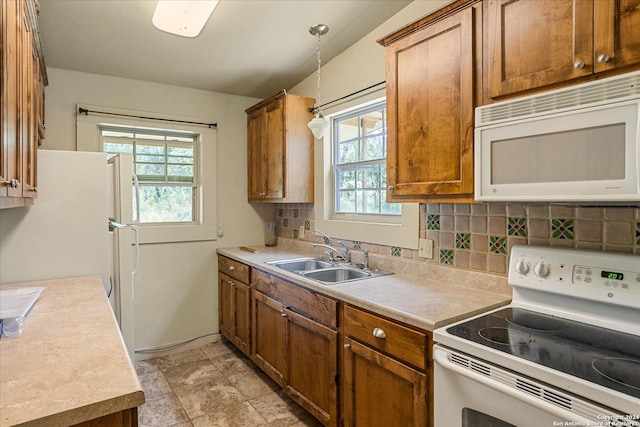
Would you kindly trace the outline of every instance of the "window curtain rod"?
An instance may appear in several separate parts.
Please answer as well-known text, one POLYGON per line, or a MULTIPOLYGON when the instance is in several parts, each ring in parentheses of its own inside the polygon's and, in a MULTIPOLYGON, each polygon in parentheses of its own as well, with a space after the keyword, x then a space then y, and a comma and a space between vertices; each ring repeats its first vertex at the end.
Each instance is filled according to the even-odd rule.
POLYGON ((188 124, 207 126, 209 128, 217 128, 217 123, 209 123, 186 121, 180 120, 159 118, 140 116, 132 115, 117 113, 105 112, 90 110, 80 107, 78 109, 78 114, 88 115, 88 113, 94 113, 101 114, 118 116, 135 118, 151 120, 172 122, 188 124))
POLYGON ((354 92, 337 99, 328 102, 316 107, 309 108, 309 112, 313 113, 318 109, 326 106, 346 99, 354 96, 371 89, 382 85, 386 84, 386 81, 381 81, 383 82, 380 82, 360 90, 354 92))

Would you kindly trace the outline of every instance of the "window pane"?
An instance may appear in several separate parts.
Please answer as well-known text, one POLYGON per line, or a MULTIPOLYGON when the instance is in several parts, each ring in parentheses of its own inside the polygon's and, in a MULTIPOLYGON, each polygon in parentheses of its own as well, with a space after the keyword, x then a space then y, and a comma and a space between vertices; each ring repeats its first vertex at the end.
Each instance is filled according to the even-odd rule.
POLYGON ((356 213, 355 200, 355 191, 339 191, 336 195, 336 211, 344 213, 356 213))
POLYGON ((193 182, 193 166, 189 165, 167 165, 167 170, 168 180, 171 181, 193 182))
POLYGON ((160 155, 165 156, 165 144, 150 144, 136 143, 136 154, 147 154, 160 155))
POLYGON ((165 164, 136 163, 135 168, 136 174, 140 180, 159 180, 164 181, 165 177, 165 164))
POLYGON ((356 186, 356 169, 336 169, 336 188, 341 189, 354 189, 356 186))
POLYGON ((150 155, 142 155, 138 154, 135 158, 135 161, 139 163, 164 163, 166 158, 162 155, 158 156, 150 155))
POLYGON ((380 203, 380 191, 376 190, 364 190, 360 193, 362 193, 362 213, 379 213, 380 203))
POLYGON ((353 141, 340 143, 338 146, 336 164, 353 163, 359 161, 359 140, 355 140, 353 141))
POLYGON ((194 189, 190 186, 186 187, 178 186, 151 186, 145 185, 140 187, 140 200, 141 222, 178 222, 193 221, 193 195, 194 189))
POLYGON ((363 156, 362 160, 369 160, 386 159, 386 147, 384 137, 383 135, 379 135, 375 136, 371 136, 362 140, 363 148, 362 147, 363 156))
POLYGON ((359 137, 358 116, 346 119, 340 121, 338 127, 338 131, 339 135, 338 142, 340 142, 358 138, 359 137))
POLYGON ((123 143, 117 142, 105 141, 103 144, 103 151, 110 153, 133 153, 133 144, 129 143, 123 143))

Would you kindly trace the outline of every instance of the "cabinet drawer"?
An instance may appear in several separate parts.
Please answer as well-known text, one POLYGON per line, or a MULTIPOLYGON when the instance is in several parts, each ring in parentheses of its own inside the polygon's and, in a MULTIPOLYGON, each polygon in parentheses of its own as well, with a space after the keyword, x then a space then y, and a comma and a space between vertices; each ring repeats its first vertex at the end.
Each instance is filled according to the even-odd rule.
POLYGON ((287 305, 291 310, 302 313, 331 327, 337 328, 337 301, 328 297, 316 293, 303 287, 297 286, 261 271, 253 269, 252 272, 251 284, 253 288, 287 305))
POLYGON ((250 283, 249 282, 249 274, 250 268, 246 265, 239 262, 222 256, 218 256, 218 271, 246 284, 250 283))
POLYGON ((365 343, 372 347, 423 370, 426 366, 426 347, 428 340, 427 332, 422 332, 408 328, 399 324, 350 306, 344 305, 344 327, 345 335, 365 343))

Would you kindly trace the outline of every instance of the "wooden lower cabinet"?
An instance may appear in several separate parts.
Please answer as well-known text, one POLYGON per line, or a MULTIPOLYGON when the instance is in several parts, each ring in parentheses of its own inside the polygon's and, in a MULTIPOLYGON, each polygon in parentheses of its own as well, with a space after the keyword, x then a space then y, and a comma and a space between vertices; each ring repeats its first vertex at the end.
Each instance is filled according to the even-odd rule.
POLYGON ((431 335, 427 332, 407 327, 396 322, 345 304, 343 311, 342 330, 344 334, 343 372, 342 389, 342 405, 343 423, 345 427, 426 427, 431 424, 432 402, 428 391, 432 383, 432 377, 429 373, 432 343, 431 335))
POLYGON ((250 349, 249 345, 250 341, 250 286, 234 279, 222 273, 219 273, 219 288, 218 286, 220 304, 219 313, 219 320, 220 332, 243 352, 248 355, 250 354, 250 349))
POLYGON ((326 425, 331 426, 337 425, 338 411, 338 372, 337 353, 338 333, 331 329, 321 324, 291 311, 287 311, 286 348, 285 356, 286 362, 285 381, 286 385, 285 389, 288 395, 326 425))
POLYGON ((251 297, 252 302, 251 306, 252 310, 252 348, 251 359, 268 375, 281 386, 284 387, 285 341, 286 320, 284 316, 284 305, 276 300, 265 295, 258 291, 254 290, 251 297))
POLYGON ((251 290, 249 284, 250 268, 246 265, 222 256, 218 256, 218 295, 219 301, 218 314, 220 333, 228 339, 246 355, 250 355, 250 294, 251 290))
POLYGON ((338 360, 337 301, 303 287, 295 285, 270 274, 255 269, 251 271, 252 303, 252 360, 272 378, 282 386, 287 394, 326 426, 338 426, 338 360))
POLYGON ((344 399, 343 415, 345 426, 372 427, 424 427, 428 426, 427 397, 427 378, 425 374, 349 338, 345 338, 344 371, 344 399))

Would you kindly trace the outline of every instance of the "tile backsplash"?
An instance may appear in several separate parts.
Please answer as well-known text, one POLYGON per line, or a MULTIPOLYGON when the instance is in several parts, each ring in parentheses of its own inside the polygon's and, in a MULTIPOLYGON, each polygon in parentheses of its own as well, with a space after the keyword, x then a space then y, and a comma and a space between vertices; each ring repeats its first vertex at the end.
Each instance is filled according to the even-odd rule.
MULTIPOLYGON (((410 259, 501 275, 506 275, 508 266, 508 255, 512 245, 553 246, 640 254, 640 207, 587 207, 541 204, 490 203, 484 204, 443 204, 429 203, 420 205, 419 236, 434 240, 434 259, 425 259, 418 256, 418 251, 405 248, 378 245, 367 242, 345 241, 355 251, 368 250, 373 253, 410 259)), ((278 224, 278 235, 282 238, 310 241, 321 241, 318 237, 312 236, 314 225, 314 204, 277 204, 275 208, 275 217, 278 224), (300 234, 301 226, 305 232, 300 234)))

